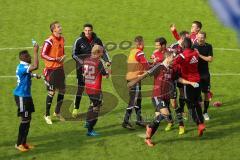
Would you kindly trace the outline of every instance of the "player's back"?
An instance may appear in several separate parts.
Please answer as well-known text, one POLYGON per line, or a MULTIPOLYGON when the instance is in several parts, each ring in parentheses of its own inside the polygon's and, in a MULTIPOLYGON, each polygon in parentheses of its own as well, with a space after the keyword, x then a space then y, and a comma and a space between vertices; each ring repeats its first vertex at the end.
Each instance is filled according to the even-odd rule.
POLYGON ((90 57, 84 60, 84 75, 85 81, 86 93, 89 94, 96 94, 100 92, 101 90, 102 75, 101 70, 105 68, 101 67, 103 66, 101 62, 98 58, 94 58, 90 57))
POLYGON ((190 81, 195 82, 199 82, 200 80, 200 78, 198 70, 198 61, 199 57, 197 51, 190 49, 185 49, 182 55, 183 55, 185 60, 183 62, 181 65, 182 77, 187 80, 190 81))
POLYGON ((16 72, 17 82, 17 86, 14 91, 14 95, 16 95, 22 97, 30 97, 31 95, 31 73, 29 71, 29 64, 25 62, 23 62, 21 61, 19 65, 17 67, 16 72))

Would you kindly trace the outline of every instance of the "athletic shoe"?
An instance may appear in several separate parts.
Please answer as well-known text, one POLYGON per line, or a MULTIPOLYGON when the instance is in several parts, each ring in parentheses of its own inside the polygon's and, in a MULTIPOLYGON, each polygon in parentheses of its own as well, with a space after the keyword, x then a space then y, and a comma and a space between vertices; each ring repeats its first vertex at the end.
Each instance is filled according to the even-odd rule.
POLYGON ((53 116, 57 118, 61 121, 63 121, 61 122, 65 121, 65 119, 60 113, 58 114, 54 112, 53 115, 53 116))
POLYGON ((94 137, 95 136, 99 136, 99 134, 93 130, 91 132, 87 132, 87 134, 85 135, 94 137))
POLYGON ((209 115, 207 114, 209 113, 204 113, 203 116, 206 121, 209 121, 210 119, 209 115))
POLYGON ((173 125, 173 123, 168 123, 165 129, 165 131, 170 131, 172 129, 173 125))
POLYGON ((205 131, 205 127, 206 128, 204 123, 200 124, 198 126, 198 136, 201 137, 202 136, 204 131, 205 131))
POLYGON ((74 118, 76 118, 79 112, 79 109, 73 109, 72 116, 74 118))
POLYGON ((50 124, 48 125, 52 124, 52 121, 50 116, 45 116, 44 114, 44 118, 47 124, 50 124))
POLYGON ((213 94, 210 90, 207 95, 209 100, 210 102, 213 96, 213 94))
POLYGON ((181 135, 185 133, 185 127, 183 126, 179 126, 179 135, 181 135))
POLYGON ((17 146, 17 145, 16 143, 15 148, 22 152, 26 152, 30 150, 28 149, 27 149, 22 145, 17 146))
POLYGON ((126 128, 130 130, 134 130, 133 126, 128 122, 126 123, 127 122, 123 122, 122 125, 123 128, 126 128))
POLYGON ((153 147, 154 145, 151 140, 152 139, 145 139, 145 143, 150 147, 153 147))
POLYGON ((32 145, 28 144, 23 144, 23 146, 27 149, 31 149, 36 148, 32 145))
POLYGON ((146 123, 142 121, 137 121, 135 124, 141 127, 145 127, 144 128, 146 127, 146 123))

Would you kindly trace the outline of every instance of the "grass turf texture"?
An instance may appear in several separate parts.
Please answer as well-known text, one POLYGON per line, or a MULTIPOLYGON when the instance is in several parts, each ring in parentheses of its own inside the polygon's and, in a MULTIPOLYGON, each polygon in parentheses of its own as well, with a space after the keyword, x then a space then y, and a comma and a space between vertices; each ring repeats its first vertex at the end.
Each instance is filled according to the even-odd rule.
MULTIPOLYGON (((212 76, 212 90, 215 95, 213 101, 218 100, 223 101, 223 106, 219 108, 210 107, 209 113, 212 119, 207 124, 207 130, 202 138, 197 138, 196 126, 191 122, 186 122, 187 133, 179 137, 176 125, 172 131, 164 132, 165 123, 161 123, 159 130, 152 140, 158 143, 154 148, 148 148, 138 135, 144 133, 144 129, 137 128, 137 130, 131 132, 121 128, 120 124, 127 104, 118 97, 118 105, 113 111, 100 118, 96 130, 102 135, 93 139, 85 136, 86 131, 83 127, 83 122, 56 122, 50 126, 45 123, 43 116, 45 109, 46 90, 42 80, 33 80, 32 91, 36 111, 33 115, 28 141, 37 147, 28 153, 19 153, 14 147, 17 135, 19 121, 16 115, 16 107, 13 99, 12 92, 16 84, 16 78, 0 78, 0 107, 1 127, 0 138, 0 159, 6 160, 11 159, 27 160, 38 159, 100 159, 166 159, 177 160, 182 159, 186 160, 191 159, 238 159, 240 135, 239 106, 239 76, 212 76)), ((59 20, 62 25, 67 47, 71 46, 82 30, 82 26, 86 21, 94 24, 94 30, 104 42, 112 41, 118 44, 123 40, 131 40, 137 35, 143 35, 147 46, 153 45, 156 37, 165 36, 169 43, 175 42, 169 30, 169 25, 174 22, 179 30, 189 30, 192 20, 200 20, 203 24, 203 30, 207 32, 208 42, 212 43, 215 48, 237 48, 237 42, 235 34, 232 30, 225 28, 219 23, 205 0, 185 0, 153 1, 147 0, 143 2, 137 0, 127 1, 109 1, 105 0, 99 1, 74 1, 66 0, 49 2, 37 0, 32 1, 28 0, 22 1, 12 0, 6 1, 0 0, 0 24, 0 48, 31 46, 31 39, 34 38, 42 45, 43 40, 49 35, 49 24, 54 20, 59 20)), ((238 65, 239 51, 232 51, 214 50, 214 61, 211 65, 211 73, 239 73, 238 65)), ((18 50, 1 50, 0 76, 14 75, 18 59, 18 50)), ((153 118, 153 109, 150 98, 143 98, 143 115, 149 119, 153 118)), ((117 96, 116 91, 113 87, 112 80, 103 80, 103 90, 111 93, 117 96)), ((127 55, 129 50, 115 50, 110 53, 111 57, 121 53, 127 55)), ((88 105, 88 98, 83 98, 81 109, 85 112, 88 105)), ((68 77, 67 84, 76 85, 75 78, 68 77)), ((71 60, 71 48, 66 48, 67 57, 71 60)), ((148 58, 154 48, 145 48, 148 58)), ((73 100, 73 95, 66 95, 66 99, 73 100)), ((43 65, 41 60, 41 66, 38 73, 42 73, 43 65)), ((125 64, 118 64, 120 68, 125 64)), ((56 99, 54 98, 53 111, 56 99)), ((145 90, 150 88, 146 86, 145 90)))

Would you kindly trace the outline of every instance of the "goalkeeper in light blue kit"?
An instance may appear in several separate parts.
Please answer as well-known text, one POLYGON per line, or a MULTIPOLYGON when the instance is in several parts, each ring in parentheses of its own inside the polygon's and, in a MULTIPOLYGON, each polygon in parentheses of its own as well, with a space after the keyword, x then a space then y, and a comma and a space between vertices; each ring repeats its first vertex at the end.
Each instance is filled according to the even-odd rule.
POLYGON ((34 106, 31 94, 31 78, 35 76, 38 80, 41 76, 36 74, 32 74, 31 72, 38 69, 39 62, 38 59, 38 52, 39 48, 38 44, 34 41, 33 40, 34 49, 34 53, 33 64, 31 64, 31 57, 27 50, 20 51, 19 54, 20 63, 17 67, 16 72, 17 82, 17 86, 14 91, 14 96, 17 106, 18 111, 17 115, 22 118, 19 127, 18 137, 17 142, 15 146, 15 148, 22 152, 26 152, 34 146, 27 144, 27 136, 29 131, 32 111, 33 112, 35 111, 34 106))

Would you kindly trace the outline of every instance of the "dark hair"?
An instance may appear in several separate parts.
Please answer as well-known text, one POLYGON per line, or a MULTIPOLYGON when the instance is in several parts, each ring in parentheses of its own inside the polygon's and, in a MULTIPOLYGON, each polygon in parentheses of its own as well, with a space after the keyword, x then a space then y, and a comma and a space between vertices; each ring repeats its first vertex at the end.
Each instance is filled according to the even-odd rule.
POLYGON ((88 23, 87 23, 83 25, 83 28, 88 27, 92 29, 93 29, 93 28, 92 24, 88 23))
POLYGON ((197 33, 199 34, 203 34, 206 39, 206 32, 201 31, 197 33))
POLYGON ((139 43, 143 41, 143 37, 141 36, 136 36, 134 40, 134 42, 139 43))
POLYGON ((198 28, 200 28, 201 30, 202 26, 202 23, 199 21, 193 21, 192 24, 196 24, 198 28))
POLYGON ((27 50, 23 50, 19 52, 19 59, 23 59, 21 58, 23 57, 30 54, 28 52, 27 50))
POLYGON ((192 47, 192 43, 191 39, 186 37, 186 39, 185 37, 182 43, 183 50, 184 49, 191 48, 192 47))
POLYGON ((161 38, 157 38, 156 37, 155 42, 159 42, 161 46, 164 45, 168 44, 167 43, 166 39, 163 37, 159 37, 161 38))
POLYGON ((181 31, 179 34, 179 35, 181 38, 185 38, 188 33, 189 35, 189 32, 187 31, 181 31))
POLYGON ((55 21, 50 24, 50 29, 52 33, 54 29, 56 24, 59 24, 59 21, 55 21))

